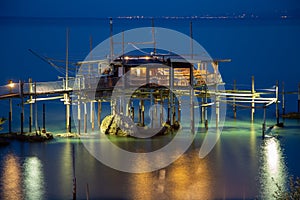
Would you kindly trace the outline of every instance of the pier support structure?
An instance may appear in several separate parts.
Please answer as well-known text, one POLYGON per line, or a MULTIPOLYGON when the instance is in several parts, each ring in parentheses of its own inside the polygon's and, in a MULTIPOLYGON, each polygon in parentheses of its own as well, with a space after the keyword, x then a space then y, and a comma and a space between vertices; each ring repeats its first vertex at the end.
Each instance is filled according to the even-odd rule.
POLYGON ((263 108, 264 110, 263 118, 262 131, 262 139, 266 138, 265 137, 266 125, 266 106, 265 104, 263 108))
POLYGON ((251 111, 251 122, 255 121, 254 120, 255 106, 254 100, 255 96, 254 97, 255 92, 254 77, 253 75, 252 78, 252 89, 251 87, 252 96, 251 111))
POLYGON ((102 104, 101 100, 98 100, 98 107, 97 120, 98 130, 100 130, 101 122, 101 118, 102 104))
POLYGON ((24 82, 22 81, 19 82, 20 87, 21 101, 21 114, 20 119, 21 121, 20 120, 21 124, 21 134, 25 133, 24 132, 24 82))
POLYGON ((279 84, 277 80, 276 82, 276 86, 275 90, 276 96, 276 123, 278 126, 279 122, 279 114, 278 99, 279 97, 278 92, 278 88, 279 84))
MULTIPOLYGON (((238 118, 237 117, 237 110, 236 105, 235 98, 233 98, 233 109, 234 119, 238 118)), ((234 80, 233 87, 233 93, 237 92, 236 91, 236 80, 234 80)))

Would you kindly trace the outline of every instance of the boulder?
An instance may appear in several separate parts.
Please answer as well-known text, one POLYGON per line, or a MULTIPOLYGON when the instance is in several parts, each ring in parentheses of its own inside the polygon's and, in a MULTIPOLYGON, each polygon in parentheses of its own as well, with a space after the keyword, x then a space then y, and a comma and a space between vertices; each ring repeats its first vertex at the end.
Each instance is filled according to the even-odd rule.
POLYGON ((174 133, 178 131, 180 127, 180 124, 177 120, 171 127, 170 122, 165 122, 162 127, 163 128, 157 129, 152 129, 146 126, 141 126, 141 124, 134 124, 131 118, 127 116, 117 115, 107 115, 102 121, 100 128, 101 133, 104 134, 108 135, 125 136, 130 136, 140 138, 145 138, 152 137, 158 135, 165 135, 174 133))

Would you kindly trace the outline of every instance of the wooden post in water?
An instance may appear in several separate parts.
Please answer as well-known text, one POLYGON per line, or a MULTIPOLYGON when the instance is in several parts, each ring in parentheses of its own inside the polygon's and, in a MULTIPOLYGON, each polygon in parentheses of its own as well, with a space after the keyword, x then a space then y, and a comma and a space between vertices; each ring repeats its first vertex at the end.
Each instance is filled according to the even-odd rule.
MULTIPOLYGON (((151 123, 150 121, 151 125, 151 129, 152 128, 154 127, 154 107, 155 103, 153 103, 153 96, 152 89, 150 89, 150 108, 152 108, 151 111, 151 123)), ((148 71, 147 69, 147 73, 148 75, 148 71)))
POLYGON ((81 109, 80 94, 78 97, 77 112, 78 112, 77 115, 77 124, 78 122, 77 126, 78 130, 77 131, 80 136, 81 132, 81 109))
POLYGON ((21 134, 25 133, 24 132, 24 85, 23 81, 20 81, 19 84, 20 84, 20 88, 21 102, 21 134))
POLYGON ((285 115, 285 92, 284 85, 284 81, 282 81, 282 115, 285 115))
MULTIPOLYGON (((30 107, 29 122, 29 131, 31 134, 32 130, 33 120, 32 121, 33 117, 33 104, 32 106, 33 97, 34 96, 30 95, 30 105, 29 103, 30 107)), ((32 80, 33 79, 29 78, 29 93, 32 94, 33 92, 33 87, 32 80)))
POLYGON ((93 132, 94 130, 95 123, 94 118, 95 114, 94 113, 94 103, 91 99, 90 106, 90 118, 91 128, 93 132))
MULTIPOLYGON (((12 133, 12 119, 11 121, 12 116, 12 112, 10 110, 9 113, 9 119, 8 123, 9 129, 9 133, 12 133)), ((10 98, 10 100, 11 100, 11 99, 10 98)))
POLYGON ((98 128, 100 131, 101 122, 101 118, 102 104, 101 100, 98 100, 98 112, 97 116, 98 128))
POLYGON ((45 123, 46 119, 46 114, 45 103, 43 103, 43 120, 42 125, 43 123, 43 129, 42 130, 46 132, 46 121, 45 123))
MULTIPOLYGON (((236 110, 237 112, 236 105, 235 98, 233 98, 233 105, 234 119, 238 118, 237 117, 237 115, 236 110)), ((234 90, 233 93, 236 93, 236 80, 234 80, 233 87, 234 90)))
POLYGON ((144 104, 144 99, 142 99, 141 102, 141 110, 142 116, 141 114, 142 119, 142 123, 141 121, 143 128, 145 125, 145 121, 144 117, 145 117, 144 113, 145 109, 144 104))
POLYGON ((173 120, 175 119, 174 116, 175 112, 174 114, 174 105, 175 107, 174 100, 174 90, 173 92, 174 84, 174 70, 172 62, 170 62, 170 66, 169 81, 169 85, 170 89, 169 96, 170 114, 170 125, 173 125, 175 121, 173 120))
POLYGON ((279 84, 277 79, 276 84, 275 92, 276 94, 276 124, 279 125, 279 114, 278 99, 278 86, 279 84))
POLYGON ((36 82, 34 82, 35 90, 34 88, 34 92, 35 96, 34 94, 35 102, 35 130, 37 133, 38 127, 38 116, 37 101, 37 86, 36 82))
MULTIPOLYGON (((10 98, 9 101, 9 119, 8 117, 9 121, 8 123, 9 129, 9 133, 13 132, 12 131, 12 98, 10 98)), ((12 93, 12 90, 14 86, 14 84, 12 80, 9 80, 8 85, 9 89, 9 93, 12 93)))
POLYGON ((181 109, 180 96, 178 98, 178 104, 177 117, 178 122, 182 121, 181 120, 181 109))
POLYGON ((265 137, 266 123, 266 105, 264 105, 264 113, 263 117, 262 132, 262 139, 266 138, 265 137))
POLYGON ((172 94, 173 98, 173 102, 172 105, 173 103, 172 108, 172 123, 174 126, 174 124, 176 120, 176 112, 175 108, 176 102, 175 94, 173 92, 172 94))
MULTIPOLYGON (((66 69, 65 84, 65 90, 68 90, 69 86, 68 84, 69 74, 68 75, 69 62, 68 58, 69 52, 69 28, 67 28, 66 31, 66 61, 65 65, 66 69)), ((70 112, 70 99, 69 94, 67 91, 64 95, 64 99, 66 107, 66 130, 67 132, 71 132, 70 119, 71 119, 70 112)))
POLYGON ((133 103, 133 99, 131 102, 131 114, 132 120, 134 123, 135 119, 135 111, 133 103))
POLYGON ((251 122, 255 121, 254 120, 255 107, 254 98, 255 89, 254 82, 254 76, 252 76, 252 91, 251 89, 252 96, 251 111, 251 122))
POLYGON ((66 93, 63 95, 65 96, 66 112, 66 130, 69 134, 71 132, 71 128, 70 123, 71 120, 69 119, 71 118, 70 113, 70 100, 69 95, 70 94, 66 93))
POLYGON ((142 112, 141 99, 139 99, 139 104, 138 117, 138 124, 141 124, 141 119, 142 113, 141 115, 142 112))
POLYGON ((164 110, 164 105, 163 92, 164 91, 160 90, 160 97, 161 105, 160 120, 160 125, 161 127, 164 122, 163 123, 164 118, 163 120, 164 110))
MULTIPOLYGON (((207 113, 207 106, 205 106, 204 109, 204 116, 205 126, 206 130, 208 130, 208 126, 207 113)), ((207 84, 205 87, 205 102, 204 102, 206 105, 207 101, 207 84)))
MULTIPOLYGON (((190 94, 190 101, 191 111, 190 115, 191 123, 191 130, 192 134, 195 134, 195 120, 194 111, 195 107, 194 102, 194 89, 193 91, 194 83, 194 77, 193 70, 194 66, 192 64, 190 67, 189 73, 190 71, 190 78, 189 76, 190 80, 190 87, 191 85, 190 94)), ((191 46, 192 44, 191 48, 192 58, 193 60, 193 41, 191 36, 191 46)), ((191 26, 192 28, 192 24, 191 22, 191 26)), ((192 29, 191 32, 192 34, 192 29)))
POLYGON ((83 103, 84 107, 84 133, 87 133, 87 107, 86 102, 83 103))
POLYGON ((190 112, 190 116, 191 124, 190 123, 191 127, 191 133, 193 134, 195 133, 195 129, 194 114, 194 103, 193 98, 194 100, 194 96, 193 92, 194 92, 192 88, 190 90, 190 110, 191 108, 190 112))

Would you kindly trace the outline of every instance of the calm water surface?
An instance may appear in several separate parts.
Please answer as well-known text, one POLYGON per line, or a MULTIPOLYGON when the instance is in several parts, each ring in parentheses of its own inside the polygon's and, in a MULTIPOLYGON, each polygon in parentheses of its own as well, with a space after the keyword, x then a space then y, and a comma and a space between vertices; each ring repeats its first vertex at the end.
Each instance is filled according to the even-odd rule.
MULTIPOLYGON (((155 171, 150 173, 134 174, 116 171, 102 164, 89 154, 79 139, 59 139, 46 143, 27 143, 13 142, 7 147, 0 147, 0 176, 0 199, 72 199, 72 180, 73 176, 72 157, 72 152, 75 152, 75 172, 77 180, 77 198, 86 200, 87 190, 91 199, 251 199, 255 198, 262 199, 272 199, 278 185, 285 188, 290 175, 300 176, 300 164, 297 158, 297 152, 299 152, 300 132, 300 121, 286 121, 286 127, 282 129, 277 129, 273 132, 279 134, 280 138, 261 139, 261 125, 259 121, 253 124, 246 122, 227 120, 220 139, 210 154, 203 159, 199 159, 199 149, 205 135, 205 131, 201 129, 187 152, 171 165, 165 168, 165 177, 161 176, 162 171, 155 171)), ((164 140, 168 141, 170 136, 165 136, 146 141, 129 138, 113 138, 114 142, 120 145, 145 147, 151 148, 151 145, 142 145, 146 143, 158 143, 164 140)), ((113 152, 107 152, 112 154, 112 159, 118 156, 113 152)), ((148 164, 143 161, 139 164, 148 164)))

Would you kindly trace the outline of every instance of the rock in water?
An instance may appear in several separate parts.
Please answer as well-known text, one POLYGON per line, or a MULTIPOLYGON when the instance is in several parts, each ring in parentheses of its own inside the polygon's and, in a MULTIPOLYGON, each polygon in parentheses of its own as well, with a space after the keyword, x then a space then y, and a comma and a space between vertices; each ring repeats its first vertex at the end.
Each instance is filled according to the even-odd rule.
POLYGON ((110 135, 125 136, 129 136, 141 138, 146 138, 158 135, 165 135, 173 133, 176 133, 179 129, 181 124, 177 121, 173 123, 175 124, 171 126, 169 122, 164 123, 162 127, 157 129, 158 128, 152 129, 146 126, 144 127, 137 124, 134 124, 131 118, 127 116, 119 115, 107 115, 102 121, 100 128, 101 133, 104 134, 110 135))
POLYGON ((132 121, 129 117, 125 116, 117 115, 107 115, 103 120, 100 127, 101 133, 105 134, 121 136, 133 136, 135 131, 136 131, 136 127, 134 125, 132 121))
POLYGON ((101 133, 106 134, 108 134, 109 129, 114 118, 114 117, 113 115, 109 115, 105 117, 102 121, 100 128, 101 133))

